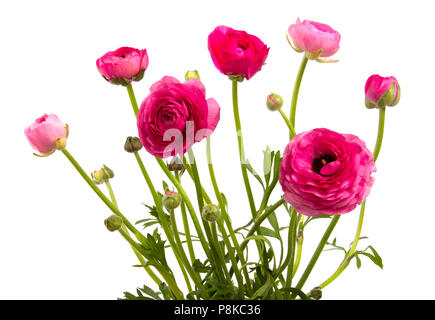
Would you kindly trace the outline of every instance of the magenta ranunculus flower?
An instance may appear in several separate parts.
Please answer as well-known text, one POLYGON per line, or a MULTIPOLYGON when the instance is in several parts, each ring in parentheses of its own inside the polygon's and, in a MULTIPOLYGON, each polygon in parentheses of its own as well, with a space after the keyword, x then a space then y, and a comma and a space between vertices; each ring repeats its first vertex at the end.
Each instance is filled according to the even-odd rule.
POLYGON ((365 101, 367 108, 382 108, 386 106, 395 106, 399 102, 400 98, 400 87, 398 82, 396 78, 392 76, 390 77, 383 77, 379 75, 371 75, 367 80, 365 87, 365 101))
POLYGON ((224 74, 230 76, 240 76, 248 80, 259 71, 264 64, 268 55, 269 49, 259 38, 244 31, 235 30, 225 26, 219 26, 214 29, 208 37, 208 48, 215 66, 224 74))
POLYGON ((330 57, 339 50, 339 43, 341 38, 340 33, 334 30, 328 25, 312 21, 304 20, 302 23, 299 18, 298 18, 295 24, 290 25, 287 32, 293 41, 295 51, 304 52, 308 59, 317 59, 320 57, 330 57))
POLYGON ((148 152, 160 158, 184 154, 194 143, 200 141, 205 137, 209 136, 215 129, 220 118, 220 108, 217 102, 212 98, 206 99, 205 87, 199 79, 191 79, 182 83, 173 77, 166 76, 152 85, 150 89, 150 94, 144 100, 141 105, 137 118, 137 123, 140 140, 148 152))
POLYGON ((142 79, 145 71, 148 66, 149 61, 146 49, 141 50, 129 47, 122 47, 116 50, 108 52, 96 61, 97 68, 104 78, 113 84, 120 84, 126 86, 133 81, 138 81, 142 79))
POLYGON ((295 136, 287 146, 285 150, 280 168, 280 175, 279 180, 284 192, 284 199, 289 203, 301 214, 311 216, 344 214, 350 211, 367 198, 374 180, 371 175, 376 169, 372 153, 367 148, 364 142, 356 136, 349 134, 342 134, 322 128, 301 133, 295 136))
POLYGON ((68 127, 62 123, 56 115, 52 114, 49 115, 45 114, 37 119, 36 119, 34 123, 27 127, 26 127, 24 132, 29 142, 33 148, 39 152, 43 156, 49 155, 55 151, 65 148, 66 143, 66 139, 68 135, 68 127))

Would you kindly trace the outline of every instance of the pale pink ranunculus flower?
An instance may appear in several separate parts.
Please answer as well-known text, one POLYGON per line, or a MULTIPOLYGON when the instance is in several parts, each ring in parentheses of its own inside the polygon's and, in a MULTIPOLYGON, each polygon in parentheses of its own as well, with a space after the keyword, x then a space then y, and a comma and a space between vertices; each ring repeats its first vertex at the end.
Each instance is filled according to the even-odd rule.
POLYGON ((333 215, 346 213, 352 210, 368 197, 374 179, 371 175, 376 169, 372 153, 368 150, 364 142, 356 136, 349 134, 340 134, 328 129, 320 128, 298 134, 290 142, 285 149, 280 169, 279 181, 284 192, 284 199, 295 208, 297 212, 307 216, 333 215))
POLYGON ((366 106, 370 108, 390 106, 395 106, 399 102, 400 98, 400 87, 398 82, 396 78, 392 76, 390 77, 383 77, 379 75, 375 74, 370 76, 366 81, 365 90, 366 106))
POLYGON ((290 25, 288 29, 288 33, 292 40, 297 50, 304 51, 307 57, 311 59, 316 59, 320 57, 330 57, 338 51, 341 37, 339 32, 336 31, 328 25, 312 21, 306 20, 302 22, 298 18, 295 24, 290 25))
POLYGON ((128 47, 122 47, 116 50, 108 52, 101 57, 96 61, 97 69, 105 79, 114 84, 120 84, 125 86, 129 84, 133 81, 138 81, 142 79, 145 71, 149 64, 149 60, 146 49, 139 50, 139 49, 128 47))
POLYGON ((226 26, 218 26, 208 35, 208 48, 214 64, 219 71, 224 74, 230 76, 240 76, 248 80, 259 71, 264 64, 268 55, 269 49, 259 38, 244 31, 236 30, 226 26))
POLYGON ((195 143, 210 135, 215 130, 220 118, 220 108, 216 100, 212 98, 206 99, 205 87, 199 79, 191 79, 182 83, 173 77, 165 76, 151 86, 149 95, 143 101, 137 116, 137 122, 139 137, 145 149, 151 154, 160 158, 184 154, 195 143))
POLYGON ((56 115, 52 114, 49 115, 45 114, 37 119, 36 119, 34 123, 27 127, 26 127, 24 132, 31 146, 42 155, 48 155, 52 153, 56 150, 65 147, 65 143, 68 133, 68 129, 59 119, 56 115))

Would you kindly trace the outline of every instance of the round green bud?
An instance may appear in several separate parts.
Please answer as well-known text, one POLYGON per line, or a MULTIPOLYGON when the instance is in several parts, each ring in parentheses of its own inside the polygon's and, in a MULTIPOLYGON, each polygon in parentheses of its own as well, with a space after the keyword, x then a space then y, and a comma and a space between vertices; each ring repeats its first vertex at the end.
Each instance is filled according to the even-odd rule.
POLYGON ((179 206, 181 202, 181 196, 177 192, 169 191, 171 190, 166 190, 162 200, 163 204, 164 207, 169 211, 176 209, 179 206))
POLYGON ((127 137, 124 147, 124 149, 126 152, 133 153, 139 151, 142 147, 142 145, 140 140, 138 137, 134 137, 131 136, 127 137))
POLYGON ((190 70, 186 72, 185 76, 185 80, 196 79, 200 80, 199 72, 196 70, 190 70))
POLYGON ((122 226, 123 225, 123 221, 122 218, 116 215, 112 215, 103 221, 107 229, 112 232, 119 230, 122 226))
POLYGON ((221 215, 220 208, 217 206, 213 204, 208 204, 204 206, 202 210, 202 218, 206 221, 212 222, 216 222, 220 217, 221 215))
POLYGON ((315 300, 320 300, 322 297, 322 291, 320 287, 316 287, 312 289, 309 294, 310 297, 315 300))
POLYGON ((114 172, 109 168, 105 165, 104 164, 102 170, 104 174, 104 178, 107 180, 113 178, 114 176, 114 172))
POLYGON ((272 111, 276 111, 280 109, 283 105, 283 100, 281 96, 275 93, 272 93, 267 96, 266 106, 267 104, 268 109, 272 111))

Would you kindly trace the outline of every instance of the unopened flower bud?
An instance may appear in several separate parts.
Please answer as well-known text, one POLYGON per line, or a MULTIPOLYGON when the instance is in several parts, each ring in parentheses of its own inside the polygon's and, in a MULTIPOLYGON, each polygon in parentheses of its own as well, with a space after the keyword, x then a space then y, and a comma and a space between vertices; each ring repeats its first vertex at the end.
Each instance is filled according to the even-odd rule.
POLYGON ((102 169, 96 170, 91 173, 91 177, 92 179, 95 184, 101 184, 105 182, 114 177, 114 172, 109 168, 105 165, 104 164, 102 169))
POLYGON ((322 291, 320 287, 315 287, 314 290, 313 288, 309 294, 310 297, 315 300, 320 300, 322 297, 322 291))
POLYGON ((207 221, 211 222, 215 222, 219 219, 221 214, 220 209, 219 207, 213 204, 208 204, 204 206, 202 210, 202 218, 207 221))
POLYGON ((373 75, 368 78, 365 87, 365 103, 367 108, 383 108, 386 106, 395 106, 399 102, 400 98, 400 87, 395 77, 384 77, 377 75, 373 75))
POLYGON ((123 221, 122 218, 116 215, 112 215, 103 221, 107 229, 112 232, 119 230, 122 226, 123 225, 123 221))
POLYGON ((267 96, 266 106, 267 104, 268 109, 272 111, 276 111, 280 109, 283 105, 283 100, 281 96, 275 93, 272 93, 267 96))
POLYGON ((133 153, 138 151, 142 148, 142 144, 139 138, 138 137, 134 137, 130 136, 128 137, 127 138, 124 147, 125 151, 130 152, 128 153, 133 153))
POLYGON ((181 202, 181 196, 177 192, 169 191, 171 190, 166 190, 162 200, 163 204, 164 207, 169 211, 176 209, 179 206, 181 202))
POLYGON ((179 157, 174 157, 168 165, 168 169, 171 171, 180 171, 185 169, 185 167, 182 161, 179 157))
POLYGON ((199 72, 196 70, 190 70, 186 72, 185 76, 185 80, 196 79, 200 80, 199 72))

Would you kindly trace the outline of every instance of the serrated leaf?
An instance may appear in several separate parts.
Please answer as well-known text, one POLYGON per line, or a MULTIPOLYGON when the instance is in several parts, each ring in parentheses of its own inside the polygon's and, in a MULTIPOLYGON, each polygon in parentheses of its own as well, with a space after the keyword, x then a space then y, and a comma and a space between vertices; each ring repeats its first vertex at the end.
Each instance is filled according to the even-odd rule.
POLYGON ((143 292, 145 294, 157 300, 162 300, 159 295, 159 294, 155 292, 155 291, 148 287, 149 286, 144 285, 143 288, 139 288, 139 290, 143 292))

